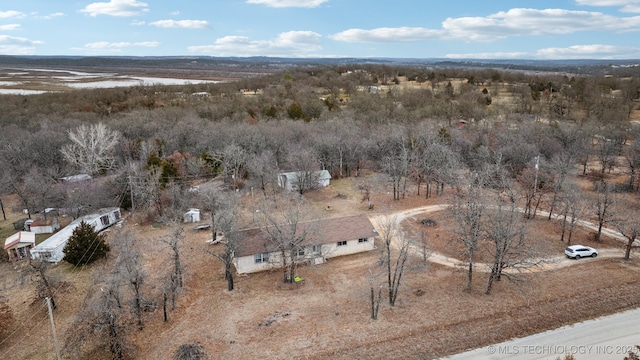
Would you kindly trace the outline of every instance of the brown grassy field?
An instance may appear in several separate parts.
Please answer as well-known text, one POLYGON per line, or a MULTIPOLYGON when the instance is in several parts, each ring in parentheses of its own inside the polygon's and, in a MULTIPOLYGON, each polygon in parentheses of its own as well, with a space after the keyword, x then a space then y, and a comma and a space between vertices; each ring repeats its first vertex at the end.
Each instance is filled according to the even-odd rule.
MULTIPOLYGON (((583 320, 640 306, 636 290, 640 284, 640 260, 635 253, 629 262, 621 260, 620 243, 608 238, 599 246, 618 250, 620 257, 579 260, 561 269, 521 274, 515 282, 504 280, 496 283, 492 295, 483 295, 487 275, 477 270, 471 294, 464 291, 466 273, 462 269, 430 263, 424 264, 418 255, 412 257, 395 308, 383 302, 378 320, 370 320, 369 285, 369 270, 378 275, 377 283, 384 282, 379 263, 381 250, 333 259, 323 265, 300 267, 298 272, 305 280, 303 284, 283 284, 279 270, 236 277, 236 290, 228 293, 221 263, 203 251, 205 243, 210 234, 193 232, 188 226, 181 256, 186 267, 185 287, 174 310, 170 311, 168 324, 163 322, 161 307, 144 314, 145 329, 129 333, 135 359, 166 359, 183 343, 200 342, 211 359, 239 359, 259 356, 276 359, 307 358, 321 359, 384 358, 434 358, 583 320), (584 291, 576 291, 571 286, 576 283, 587 284, 584 291)), ((43 303, 33 303, 33 284, 23 276, 25 263, 1 263, 0 268, 0 294, 14 310, 18 323, 11 336, 0 344, 0 357, 14 359, 55 359, 55 354, 47 316, 43 303)), ((330 187, 308 195, 317 216, 341 216, 363 211, 373 216, 422 206, 448 202, 446 196, 427 199, 412 192, 403 200, 395 201, 383 190, 372 195, 376 210, 368 211, 355 187, 353 178, 334 181, 330 187), (323 210, 331 204, 333 211, 323 210)), ((76 269, 64 262, 52 268, 53 275, 69 284, 57 295, 56 326, 61 340, 70 332, 73 316, 82 305, 93 278, 100 270, 99 263, 87 269, 76 269)), ((136 233, 137 245, 143 251, 145 267, 149 275, 145 291, 146 298, 161 303, 160 287, 169 260, 168 249, 161 239, 170 230, 165 227, 141 226, 130 220, 124 225, 136 233)), ((437 227, 428 228, 426 237, 430 249, 454 257, 459 256, 451 222, 445 211, 423 215, 419 214, 403 222, 408 231, 423 230, 416 222, 425 217, 437 220, 437 227)), ((532 223, 527 237, 535 241, 544 256, 559 256, 565 244, 559 241, 557 222, 537 219, 532 223)), ((582 242, 588 245, 587 232, 583 230, 574 235, 574 243, 582 242)), ((251 209, 252 198, 246 196, 244 208, 251 209)), ((0 222, 0 228, 10 225, 9 221, 0 222)))

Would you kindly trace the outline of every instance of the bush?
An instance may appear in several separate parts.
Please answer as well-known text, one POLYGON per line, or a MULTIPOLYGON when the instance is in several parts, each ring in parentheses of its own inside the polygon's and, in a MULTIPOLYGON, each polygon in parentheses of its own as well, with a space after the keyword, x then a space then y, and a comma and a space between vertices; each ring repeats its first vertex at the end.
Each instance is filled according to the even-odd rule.
POLYGON ((94 230, 93 226, 83 221, 75 228, 72 234, 64 248, 65 255, 64 260, 74 265, 86 265, 106 256, 110 250, 109 245, 106 243, 104 234, 100 234, 94 230))
POLYGON ((433 227, 437 225, 436 221, 432 219, 423 219, 419 222, 424 226, 428 226, 433 227))
POLYGON ((173 360, 201 360, 206 359, 206 353, 202 345, 197 342, 193 343, 183 344, 177 349, 173 356, 173 360))

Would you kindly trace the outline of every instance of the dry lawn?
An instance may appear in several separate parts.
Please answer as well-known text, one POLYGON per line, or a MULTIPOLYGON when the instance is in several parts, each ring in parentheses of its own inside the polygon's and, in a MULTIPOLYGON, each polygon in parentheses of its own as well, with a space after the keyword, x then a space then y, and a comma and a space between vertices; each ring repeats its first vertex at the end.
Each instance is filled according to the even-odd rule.
MULTIPOLYGON (((629 262, 617 259, 600 258, 577 261, 563 269, 519 275, 517 283, 506 280, 496 283, 492 295, 483 295, 487 275, 477 272, 472 293, 464 292, 466 275, 463 270, 430 263, 425 265, 419 256, 412 258, 395 307, 382 302, 378 321, 370 320, 369 285, 369 269, 377 275, 376 284, 382 284, 384 278, 378 265, 381 250, 333 259, 323 265, 299 267, 299 275, 305 279, 303 285, 283 284, 279 270, 236 277, 236 290, 228 293, 220 261, 202 251, 206 244, 209 234, 192 232, 188 226, 181 256, 186 266, 185 287, 175 310, 170 311, 168 324, 163 322, 161 307, 145 314, 145 329, 129 334, 137 359, 166 359, 182 344, 197 341, 203 345, 211 359, 241 359, 255 357, 275 359, 434 358, 583 320, 640 306, 637 290, 640 285, 640 259, 636 254, 629 262), (588 285, 583 292, 572 290, 575 283, 588 285)), ((0 265, 2 297, 10 303, 20 321, 15 334, 0 344, 0 358, 23 359, 55 359, 47 317, 41 303, 31 305, 32 285, 26 280, 22 284, 18 281, 21 264, 4 264, 0 265)), ((376 215, 410 208, 447 202, 446 196, 427 199, 412 193, 403 200, 394 202, 386 192, 378 192, 373 195, 374 210, 367 210, 354 186, 353 178, 334 181, 332 187, 308 195, 317 216, 340 216, 361 212, 376 215), (333 210, 324 210, 330 204, 333 210)), ((136 233, 150 278, 147 282, 146 297, 161 304, 161 284, 168 271, 168 249, 161 240, 171 229, 136 225, 131 220, 126 225, 136 233)), ((52 270, 55 275, 73 285, 58 295, 59 308, 56 312, 56 323, 61 339, 70 330, 72 315, 81 307, 92 277, 99 266, 80 270, 61 263, 52 270)), ((409 231, 424 230, 416 222, 425 217, 436 219, 438 226, 424 229, 430 249, 455 257, 460 255, 452 236, 454 225, 445 211, 413 216, 404 223, 409 231)), ((533 222, 528 238, 535 239, 542 255, 554 256, 562 253, 565 244, 559 241, 557 222, 538 219, 533 222)), ((575 234, 574 243, 581 242, 588 244, 585 231, 575 234)), ((613 240, 607 239, 600 247, 620 247, 613 240)), ((251 198, 245 198, 247 209, 251 209, 251 198)))

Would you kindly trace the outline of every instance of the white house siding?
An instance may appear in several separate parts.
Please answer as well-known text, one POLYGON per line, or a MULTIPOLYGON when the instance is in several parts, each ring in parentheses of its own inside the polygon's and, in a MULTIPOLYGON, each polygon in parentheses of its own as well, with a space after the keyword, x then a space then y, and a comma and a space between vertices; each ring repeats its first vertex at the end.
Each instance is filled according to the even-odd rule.
MULTIPOLYGON (((321 245, 320 252, 312 253, 312 246, 305 247, 305 255, 298 260, 301 262, 309 262, 313 263, 315 258, 319 258, 322 260, 335 257, 359 253, 375 249, 374 237, 370 237, 364 242, 359 242, 359 239, 347 240, 347 244, 339 247, 336 242, 321 245)), ((278 269, 282 267, 282 253, 278 251, 269 253, 269 262, 255 263, 255 254, 239 257, 234 259, 234 264, 238 274, 252 273, 274 269, 278 269)))
POLYGON ((249 273, 253 273, 273 269, 277 269, 281 268, 281 252, 270 252, 269 255, 269 261, 267 262, 255 263, 255 255, 250 255, 241 257, 234 259, 234 263, 236 268, 237 273, 242 274, 249 273))
POLYGON ((368 237, 366 242, 359 242, 358 239, 351 240, 347 240, 347 245, 342 246, 338 246, 337 242, 323 245, 323 258, 330 258, 338 256, 347 255, 368 251, 375 249, 374 238, 373 237, 369 238, 368 237))

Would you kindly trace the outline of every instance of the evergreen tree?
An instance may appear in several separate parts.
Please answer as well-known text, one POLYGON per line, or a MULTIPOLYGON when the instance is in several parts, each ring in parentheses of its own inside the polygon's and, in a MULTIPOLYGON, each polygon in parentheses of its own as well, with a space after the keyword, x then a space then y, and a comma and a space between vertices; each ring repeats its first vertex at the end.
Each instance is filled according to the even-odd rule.
POLYGON ((106 243, 104 234, 100 234, 94 230, 93 226, 83 221, 75 228, 72 234, 64 248, 65 255, 64 260, 74 265, 87 265, 98 259, 105 257, 110 250, 110 246, 106 243))

